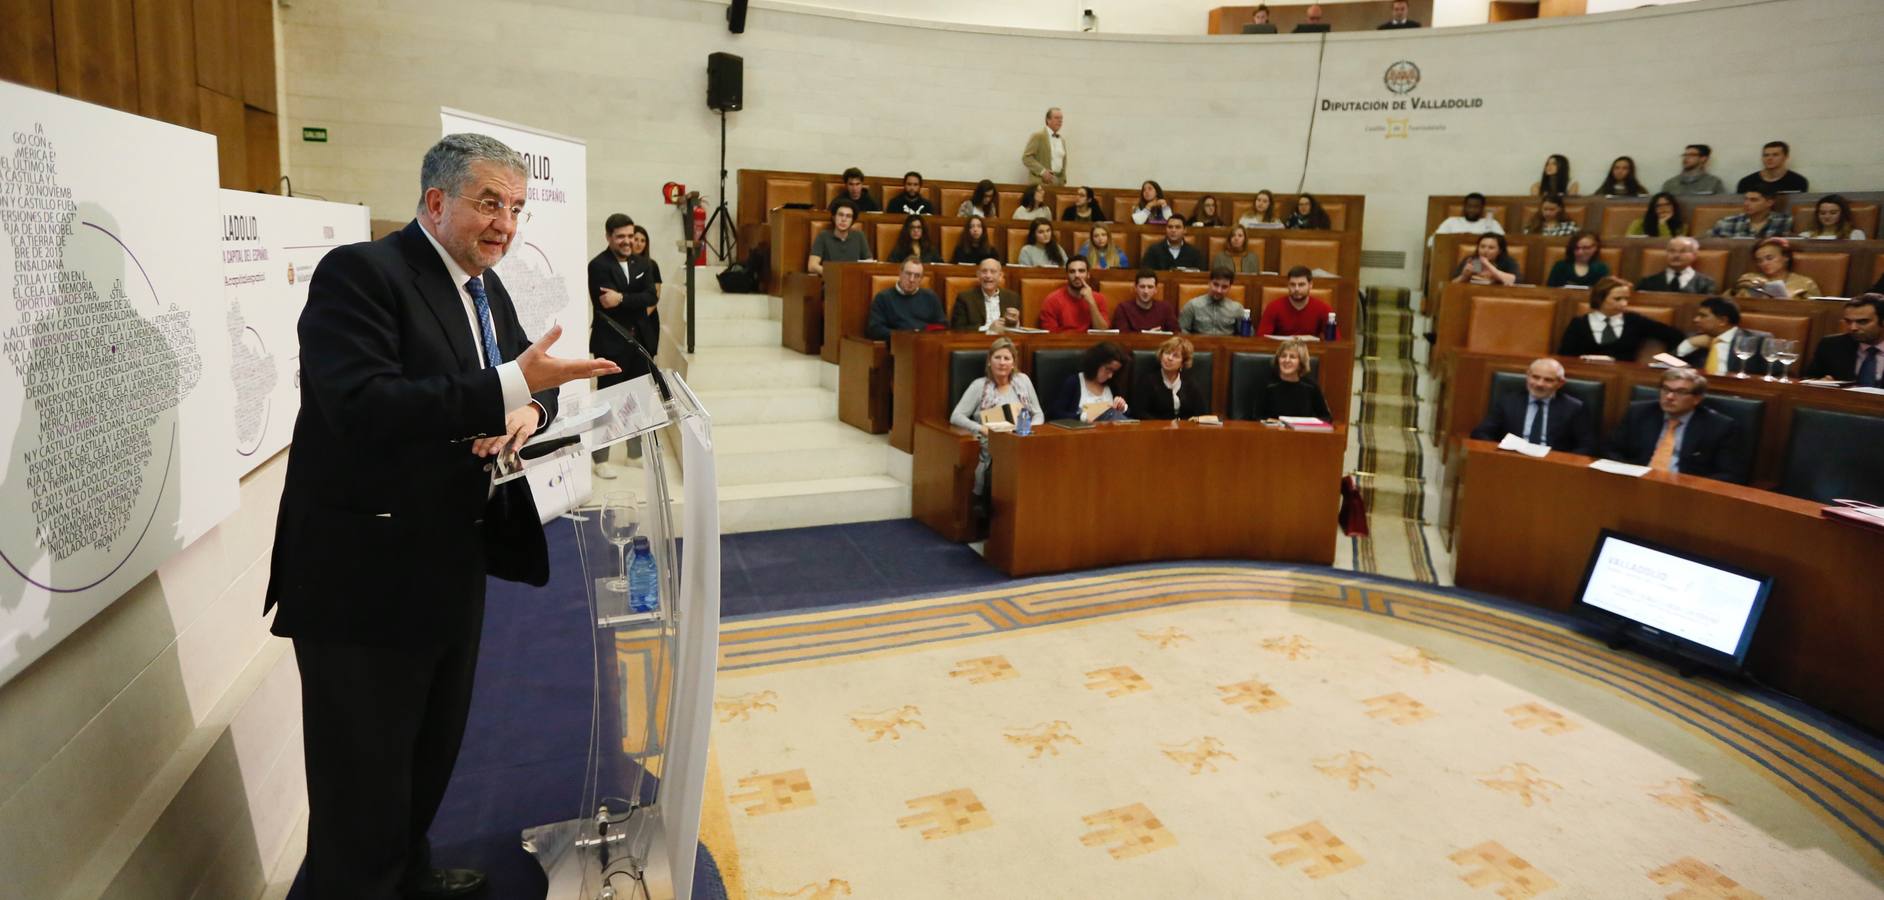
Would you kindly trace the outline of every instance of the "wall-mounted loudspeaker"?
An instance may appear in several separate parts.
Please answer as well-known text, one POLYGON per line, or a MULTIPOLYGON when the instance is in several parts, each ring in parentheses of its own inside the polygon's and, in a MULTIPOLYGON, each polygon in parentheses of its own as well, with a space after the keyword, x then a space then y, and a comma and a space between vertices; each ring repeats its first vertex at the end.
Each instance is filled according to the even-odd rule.
POLYGON ((727 12, 727 19, 729 31, 735 34, 744 33, 748 6, 747 0, 732 0, 727 12))
POLYGON ((722 52, 715 52, 708 55, 708 73, 707 104, 710 109, 723 112, 740 110, 743 105, 743 59, 739 56, 722 52))

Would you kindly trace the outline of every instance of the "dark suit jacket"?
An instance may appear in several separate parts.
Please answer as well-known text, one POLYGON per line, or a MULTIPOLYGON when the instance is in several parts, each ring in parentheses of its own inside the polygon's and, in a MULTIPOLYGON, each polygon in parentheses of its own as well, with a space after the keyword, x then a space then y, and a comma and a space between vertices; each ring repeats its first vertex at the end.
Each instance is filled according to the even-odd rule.
MULTIPOLYGON (((1705 364, 1710 348, 1701 348, 1680 357, 1699 372, 1705 364)), ((1768 369, 1767 362, 1757 354, 1745 361, 1744 370, 1750 375, 1765 375, 1768 369)), ((1743 365, 1740 359, 1733 355, 1731 346, 1723 351, 1727 354, 1726 366, 1728 374, 1743 372, 1743 365)), ((1757 335, 1763 338, 1772 336, 1770 334, 1752 329, 1740 328, 1739 334, 1757 335)))
POLYGON ((1713 280, 1705 274, 1697 271, 1685 288, 1671 287, 1665 268, 1663 271, 1638 281, 1635 285, 1636 290, 1647 291, 1672 292, 1708 295, 1718 293, 1717 286, 1713 280))
POLYGON ((1811 360, 1802 377, 1810 379, 1825 377, 1848 381, 1855 378, 1859 349, 1856 339, 1847 333, 1823 337, 1815 348, 1811 360))
POLYGON ((1134 389, 1130 397, 1131 413, 1135 418, 1165 420, 1191 417, 1210 413, 1208 394, 1202 380, 1193 373, 1184 373, 1179 384, 1178 403, 1174 408, 1172 393, 1164 383, 1160 368, 1154 364, 1138 375, 1134 383, 1134 389))
POLYGON ((591 325, 589 349, 594 356, 616 362, 623 370, 615 380, 625 380, 648 372, 648 365, 628 344, 625 338, 601 320, 605 317, 627 328, 650 356, 658 350, 659 333, 658 304, 661 277, 658 266, 651 258, 636 256, 627 261, 627 276, 611 250, 606 248, 589 262, 587 269, 588 293, 595 319, 591 325), (622 293, 623 301, 611 309, 603 308, 600 298, 603 287, 622 293))
POLYGON ((1191 243, 1186 242, 1180 251, 1178 257, 1174 260, 1169 251, 1167 242, 1161 239, 1141 251, 1141 264, 1145 268, 1157 271, 1165 271, 1177 268, 1204 269, 1205 265, 1201 252, 1191 243))
MULTIPOLYGON (((472 455, 466 438, 503 433, 505 413, 498 373, 479 364, 478 344, 446 267, 415 221, 385 239, 335 248, 317 268, 299 324, 302 394, 279 512, 264 610, 279 606, 271 631, 278 636, 394 646, 446 642, 472 638, 481 619, 486 573, 542 585, 548 580, 547 547, 527 479, 513 480, 491 494, 484 459, 472 455)), ((500 354, 508 362, 530 345, 499 277, 488 271, 483 276, 500 354)), ((550 420, 556 415, 556 390, 535 394, 550 420)))
POLYGON ((1576 316, 1567 324, 1556 351, 1558 355, 1578 356, 1592 354, 1607 355, 1621 361, 1635 361, 1647 340, 1659 340, 1672 353, 1686 336, 1677 329, 1632 312, 1624 311, 1622 331, 1618 339, 1607 346, 1599 345, 1590 328, 1587 311, 1576 316))
MULTIPOLYGON (((1738 483, 1746 481, 1747 450, 1737 424, 1731 417, 1702 406, 1695 409, 1681 437, 1677 455, 1679 473, 1738 483)), ((1632 402, 1623 421, 1610 438, 1607 454, 1610 458, 1645 466, 1650 460, 1665 424, 1665 416, 1656 400, 1632 402)))
MULTIPOLYGON (((1556 450, 1594 456, 1598 451, 1595 417, 1580 399, 1560 391, 1548 402, 1546 409, 1546 445, 1556 450)), ((1524 428, 1526 412, 1531 399, 1529 391, 1505 391, 1496 398, 1481 422, 1470 434, 1473 439, 1500 441, 1507 433, 1529 438, 1524 428)))
MULTIPOLYGON (((981 290, 978 285, 957 294, 952 303, 949 325, 952 330, 978 330, 984 328, 987 323, 985 304, 981 290)), ((999 292, 999 306, 1004 311, 1009 308, 1019 309, 1022 303, 1018 292, 1003 287, 999 292)))
POLYGON ((1395 23, 1390 21, 1377 26, 1377 30, 1387 30, 1416 29, 1422 27, 1420 23, 1409 19, 1399 23, 1395 23))

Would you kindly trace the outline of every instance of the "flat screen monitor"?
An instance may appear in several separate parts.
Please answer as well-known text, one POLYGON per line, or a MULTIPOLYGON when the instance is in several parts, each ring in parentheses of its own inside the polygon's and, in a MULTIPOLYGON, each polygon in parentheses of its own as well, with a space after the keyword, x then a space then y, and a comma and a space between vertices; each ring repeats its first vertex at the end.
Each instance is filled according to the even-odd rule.
POLYGON ((1592 551, 1572 610, 1578 614, 1620 628, 1622 635, 1639 643, 1660 648, 1709 667, 1732 672, 1742 668, 1748 648, 1773 583, 1770 577, 1606 529, 1602 530, 1592 551))
POLYGON ((1330 23, 1303 23, 1295 26, 1292 33, 1323 33, 1332 31, 1330 23))
POLYGON ((1242 26, 1241 34, 1278 34, 1277 29, 1275 25, 1271 23, 1247 23, 1242 26))

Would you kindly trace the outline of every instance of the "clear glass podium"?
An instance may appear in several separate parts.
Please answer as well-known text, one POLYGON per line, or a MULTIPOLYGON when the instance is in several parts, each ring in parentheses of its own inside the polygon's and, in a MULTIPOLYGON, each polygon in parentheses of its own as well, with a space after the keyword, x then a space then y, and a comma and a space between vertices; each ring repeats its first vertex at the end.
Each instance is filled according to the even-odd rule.
POLYGON ((548 900, 689 899, 696 853, 718 639, 719 597, 718 515, 710 417, 678 373, 664 372, 670 397, 663 399, 648 377, 597 392, 563 419, 579 421, 563 429, 584 428, 581 440, 525 464, 541 508, 557 502, 568 511, 546 524, 552 541, 573 532, 587 598, 593 657, 591 725, 582 792, 571 807, 574 818, 523 830, 523 847, 537 858, 549 879, 548 900), (640 468, 587 489, 591 451, 638 439, 640 468), (645 564, 630 578, 637 552, 651 553, 658 604, 643 603, 650 582, 645 564))

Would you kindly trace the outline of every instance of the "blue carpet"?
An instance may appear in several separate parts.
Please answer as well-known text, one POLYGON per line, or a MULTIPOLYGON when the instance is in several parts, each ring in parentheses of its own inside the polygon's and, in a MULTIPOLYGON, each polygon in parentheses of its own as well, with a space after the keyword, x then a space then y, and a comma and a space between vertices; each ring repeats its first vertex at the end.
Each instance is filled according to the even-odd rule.
MULTIPOLYGON (((535 859, 520 848, 523 828, 578 817, 589 728, 592 642, 576 550, 570 523, 559 521, 548 526, 552 578, 542 590, 492 579, 489 586, 481 653, 465 741, 453 779, 431 831, 435 862, 441 866, 477 868, 489 875, 493 900, 537 900, 546 896, 547 882, 535 859)), ((946 541, 913 520, 890 521, 731 535, 722 539, 722 615, 780 612, 984 586, 1008 580, 967 547, 946 541)), ((726 896, 717 865, 702 846, 694 874, 694 896, 711 900, 726 896)), ((298 882, 289 897, 305 897, 298 882)))

